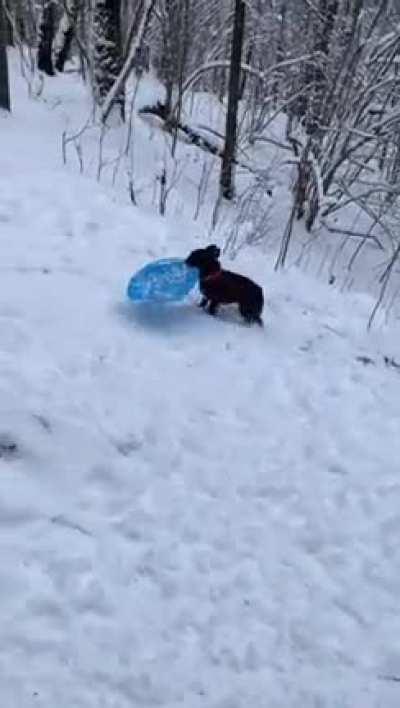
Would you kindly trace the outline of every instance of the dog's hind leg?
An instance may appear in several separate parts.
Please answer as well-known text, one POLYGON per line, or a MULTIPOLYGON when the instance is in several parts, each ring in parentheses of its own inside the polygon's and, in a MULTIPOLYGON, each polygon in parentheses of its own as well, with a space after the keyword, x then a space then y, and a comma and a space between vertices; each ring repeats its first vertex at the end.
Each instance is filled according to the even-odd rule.
POLYGON ((211 300, 207 310, 208 312, 211 316, 215 316, 217 313, 219 305, 217 301, 211 300))
POLYGON ((247 324, 252 325, 250 324, 257 323, 261 327, 263 327, 263 321, 260 315, 247 305, 239 304, 239 310, 241 315, 247 324))
POLYGON ((256 323, 257 324, 261 327, 264 327, 264 323, 261 317, 248 315, 250 316, 245 316, 244 319, 245 323, 250 326, 256 323))

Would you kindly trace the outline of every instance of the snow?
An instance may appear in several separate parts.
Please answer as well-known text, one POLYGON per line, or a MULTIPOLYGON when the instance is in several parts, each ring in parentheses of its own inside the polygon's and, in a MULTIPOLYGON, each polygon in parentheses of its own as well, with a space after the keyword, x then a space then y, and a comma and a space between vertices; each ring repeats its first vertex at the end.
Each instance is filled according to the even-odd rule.
POLYGON ((210 319, 191 302, 179 307, 135 309, 124 297, 129 276, 152 257, 183 256, 202 240, 190 220, 164 219, 128 205, 121 194, 61 166, 61 133, 64 116, 83 100, 72 79, 56 79, 57 92, 66 92, 60 107, 27 100, 22 83, 13 73, 13 117, 0 117, 0 235, 1 241, 0 336, 0 695, 4 708, 127 708, 149 706, 200 708, 398 708, 400 687, 385 677, 400 676, 399 423, 400 371, 384 362, 384 356, 398 360, 399 327, 395 322, 365 331, 373 302, 368 294, 343 294, 293 268, 279 275, 257 250, 243 249, 230 267, 252 276, 266 288, 265 330, 244 327, 233 311, 210 319))

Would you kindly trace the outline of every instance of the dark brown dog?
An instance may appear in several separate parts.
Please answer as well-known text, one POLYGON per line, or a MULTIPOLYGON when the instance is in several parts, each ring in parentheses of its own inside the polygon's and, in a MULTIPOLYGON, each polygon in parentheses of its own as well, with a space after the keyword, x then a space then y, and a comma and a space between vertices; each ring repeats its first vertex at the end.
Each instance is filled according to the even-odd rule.
POLYGON ((220 305, 238 303, 240 313, 247 323, 256 323, 262 326, 263 322, 261 318, 264 302, 263 292, 261 287, 248 278, 232 272, 222 269, 219 261, 220 249, 213 244, 206 248, 193 251, 186 260, 187 265, 198 268, 200 275, 200 290, 203 296, 200 306, 206 308, 210 315, 215 315, 220 305))

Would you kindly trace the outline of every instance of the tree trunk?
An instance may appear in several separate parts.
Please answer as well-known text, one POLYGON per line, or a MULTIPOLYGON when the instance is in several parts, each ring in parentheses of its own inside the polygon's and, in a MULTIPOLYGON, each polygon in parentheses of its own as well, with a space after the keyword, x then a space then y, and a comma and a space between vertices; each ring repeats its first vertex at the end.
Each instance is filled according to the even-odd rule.
POLYGON ((52 58, 52 48, 55 31, 54 5, 53 0, 44 0, 43 10, 39 30, 39 43, 37 60, 38 68, 49 76, 53 76, 55 75, 52 58))
POLYGON ((6 43, 7 39, 6 19, 3 8, 2 0, 0 0, 0 109, 11 110, 9 86, 8 64, 6 43))
POLYGON ((237 120, 238 108, 240 97, 240 80, 245 22, 245 3, 241 0, 235 0, 234 24, 231 53, 229 88, 225 138, 225 146, 220 179, 221 193, 223 197, 229 200, 233 199, 234 194, 233 171, 236 154, 237 140, 237 120))
POLYGON ((137 51, 143 42, 149 25, 156 0, 143 0, 138 10, 140 16, 136 16, 132 26, 135 27, 136 36, 131 39, 122 67, 108 94, 102 101, 102 122, 106 121, 114 104, 115 104, 121 94, 124 98, 124 89, 128 76, 134 68, 137 51))
MULTIPOLYGON (((279 18, 279 26, 277 29, 277 43, 275 64, 285 60, 285 42, 286 20, 287 7, 286 0, 283 0, 280 7, 279 18)), ((273 99, 274 103, 273 104, 275 109, 277 108, 281 95, 281 84, 282 80, 280 78, 276 78, 273 82, 272 89, 273 99)))
MULTIPOLYGON (((122 69, 123 63, 123 56, 121 36, 121 0, 96 0, 93 24, 94 28, 94 94, 97 103, 101 106, 111 90, 122 69)), ((123 86, 113 100, 113 104, 119 107, 122 119, 124 119, 125 92, 123 86)))
POLYGON ((179 38, 179 28, 180 5, 179 0, 164 0, 164 20, 162 24, 162 38, 161 71, 161 77, 165 86, 166 96, 165 103, 168 114, 171 113, 173 103, 174 83, 178 77, 178 56, 179 48, 178 44, 179 38))
MULTIPOLYGON (((6 46, 14 46, 14 35, 12 25, 8 14, 4 11, 4 7, 2 8, 3 16, 3 30, 5 34, 5 42, 6 46)), ((9 8, 13 6, 9 3, 9 8)), ((2 0, 0 0, 0 5, 2 4, 2 0)))
POLYGON ((65 64, 70 55, 72 43, 75 35, 79 11, 79 0, 67 0, 65 5, 64 14, 61 20, 59 30, 55 42, 56 46, 55 55, 55 67, 58 72, 63 72, 65 64))
POLYGON ((309 135, 313 135, 317 133, 319 129, 324 108, 324 103, 327 93, 329 84, 327 73, 327 65, 330 52, 330 48, 331 38, 339 6, 338 0, 320 0, 319 7, 319 15, 314 30, 315 41, 313 50, 317 56, 316 63, 311 70, 310 82, 313 86, 309 100, 308 111, 305 120, 306 130, 309 135))

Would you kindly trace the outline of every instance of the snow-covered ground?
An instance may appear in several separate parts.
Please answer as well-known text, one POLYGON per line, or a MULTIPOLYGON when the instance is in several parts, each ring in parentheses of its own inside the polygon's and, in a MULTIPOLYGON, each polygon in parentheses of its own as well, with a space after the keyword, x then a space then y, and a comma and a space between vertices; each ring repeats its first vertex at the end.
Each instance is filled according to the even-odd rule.
MULTIPOLYGON (((175 308, 136 310, 124 298, 129 275, 150 258, 186 254, 202 235, 192 222, 178 224, 133 208, 109 190, 60 166, 61 109, 27 99, 22 90, 14 90, 14 114, 0 119, 0 699, 3 708, 142 708, 146 706, 200 708, 399 708, 400 686, 386 677, 400 677, 400 372, 383 358, 399 360, 399 328, 395 324, 366 333, 366 322, 373 303, 367 295, 343 295, 293 269, 281 275, 247 249, 231 266, 264 284, 267 300, 264 330, 244 328, 233 312, 212 320, 191 303, 175 308)), ((69 92, 61 110, 73 110, 74 102, 69 92)))

